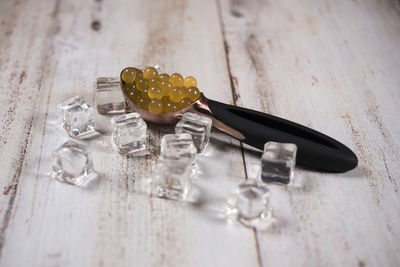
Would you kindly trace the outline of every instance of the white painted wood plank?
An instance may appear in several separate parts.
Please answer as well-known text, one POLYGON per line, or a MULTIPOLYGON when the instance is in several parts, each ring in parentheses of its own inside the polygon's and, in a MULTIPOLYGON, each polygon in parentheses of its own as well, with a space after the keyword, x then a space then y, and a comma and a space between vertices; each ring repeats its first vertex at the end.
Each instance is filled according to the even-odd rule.
MULTIPOLYGON (((221 8, 226 38, 229 49, 229 58, 238 104, 284 117, 309 126, 335 137, 355 150, 360 162, 358 168, 345 174, 324 174, 297 169, 296 176, 305 180, 304 187, 288 189, 272 185, 272 202, 278 221, 277 227, 265 233, 257 233, 263 266, 398 266, 400 262, 400 226, 399 169, 400 125, 398 121, 400 94, 400 55, 398 48, 400 41, 400 27, 399 4, 395 1, 297 1, 233 1, 222 1, 221 8)), ((256 163, 259 155, 246 153, 246 161, 249 166, 256 163)))
MULTIPOLYGON (((17 3, 2 2, 1 44, 0 76, 2 93, 0 111, 7 115, 2 118, 1 168, 5 171, 1 181, 5 194, 0 197, 2 265, 158 265, 257 265, 257 258, 253 232, 228 227, 207 213, 173 202, 150 198, 142 191, 148 187, 144 180, 154 172, 155 156, 139 160, 122 160, 109 145, 109 135, 90 142, 96 166, 102 166, 102 179, 89 190, 81 190, 58 183, 45 176, 49 169, 49 153, 62 141, 62 133, 55 123, 55 106, 63 99, 78 93, 93 101, 93 84, 97 76, 117 75, 122 67, 133 64, 162 63, 170 69, 195 74, 207 96, 226 102, 230 101, 229 80, 226 72, 222 43, 214 4, 193 2, 180 4, 170 2, 154 5, 144 2, 129 8, 121 1, 100 4, 71 2, 60 3, 59 9, 47 4, 29 1, 17 3), (100 22, 100 31, 92 31, 89 27, 95 20, 100 22), (169 23, 167 31, 159 30, 169 23), (38 106, 35 101, 40 91, 38 106), (162 15, 152 17, 155 11, 162 15)), ((278 220, 277 228, 264 233, 257 233, 263 265, 377 265, 394 266, 399 264, 399 192, 399 126, 397 122, 399 95, 398 15, 395 2, 320 2, 306 1, 299 3, 275 2, 250 4, 238 1, 222 2, 222 10, 229 52, 229 59, 240 105, 262 110, 306 124, 331 135, 355 149, 360 159, 360 168, 343 175, 329 175, 300 170, 296 174, 305 180, 305 187, 286 190, 275 185, 272 189, 272 201, 278 220)), ((226 164, 220 170, 217 164, 208 168, 210 179, 225 191, 241 179, 243 174, 240 155, 236 148, 213 142, 210 152, 226 164)), ((246 161, 249 173, 259 157, 246 151, 246 161)), ((157 138, 169 129, 154 129, 157 138)))
POLYGON ((0 180, 0 186, 2 190, 0 197, 0 251, 4 244, 4 237, 11 214, 23 165, 26 159, 26 154, 29 150, 31 129, 38 97, 38 93, 41 89, 44 74, 46 70, 46 60, 51 52, 51 37, 57 31, 52 23, 53 17, 54 5, 48 5, 42 2, 38 3, 27 3, 4 1, 0 5, 0 83, 0 111, 2 115, 0 121, 0 167, 1 171, 0 180))
MULTIPOLYGON (((4 227, 4 242, 1 253, 0 265, 5 266, 221 266, 257 266, 258 260, 254 233, 245 229, 228 227, 211 213, 177 202, 148 197, 145 191, 148 187, 147 178, 154 176, 156 155, 127 159, 118 155, 110 144, 109 132, 88 142, 94 164, 102 177, 89 189, 81 189, 54 181, 47 176, 51 168, 49 159, 52 151, 67 139, 56 123, 56 105, 66 98, 78 94, 93 102, 95 77, 117 75, 122 68, 128 65, 158 63, 169 67, 167 71, 178 71, 198 77, 200 88, 211 98, 228 102, 231 98, 222 39, 215 3, 195 1, 165 1, 156 4, 148 1, 132 1, 93 2, 69 1, 60 3, 53 15, 46 24, 57 30, 44 41, 48 42, 44 70, 38 70, 43 79, 36 111, 21 112, 23 116, 33 115, 32 129, 15 199, 9 219, 4 227), (97 31, 91 28, 92 23, 97 21, 97 31)), ((244 173, 241 155, 237 142, 222 136, 218 136, 227 144, 215 141, 210 145, 209 156, 205 156, 200 162, 206 162, 203 178, 218 186, 217 191, 226 192, 242 179, 244 173)), ((151 127, 152 145, 158 144, 162 134, 172 129, 151 127)), ((39 1, 28 1, 12 8, 13 13, 38 5, 39 1)), ((22 38, 15 40, 14 46, 25 52, 27 48, 21 45, 26 40, 22 38)), ((96 116, 97 123, 104 126, 109 118, 96 116)), ((45 17, 47 8, 51 10, 55 7, 48 5, 41 14, 39 8, 37 17, 45 17)), ((4 152, 1 157, 2 167, 11 168, 10 164, 2 161, 8 156, 4 152)), ((35 28, 32 34, 41 36, 43 29, 35 28)), ((28 18, 17 27, 22 28, 28 24, 28 18)), ((34 62, 30 66, 33 70, 39 66, 34 62)), ((14 134, 15 130, 11 129, 9 135, 14 134)), ((8 206, 0 202, 2 208, 8 206)))

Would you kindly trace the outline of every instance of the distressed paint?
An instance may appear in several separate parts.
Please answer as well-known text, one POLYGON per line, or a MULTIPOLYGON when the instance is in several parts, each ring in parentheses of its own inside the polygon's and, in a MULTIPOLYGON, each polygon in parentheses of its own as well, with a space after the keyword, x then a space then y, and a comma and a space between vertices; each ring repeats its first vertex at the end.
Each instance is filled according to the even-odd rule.
POLYGON ((395 266, 400 264, 399 138, 400 130, 397 117, 400 99, 399 8, 398 1, 249 1, 234 0, 198 1, 87 1, 58 1, 50 3, 36 0, 2 1, 0 7, 0 104, 0 160, 2 193, 0 197, 0 265, 5 266, 269 266, 395 266), (361 161, 358 168, 345 174, 325 174, 298 169, 296 173, 303 185, 291 188, 271 186, 272 203, 277 222, 275 226, 264 232, 228 226, 219 216, 224 197, 238 182, 256 176, 259 153, 215 131, 207 154, 199 158, 200 181, 213 201, 209 206, 193 206, 151 197, 150 179, 155 173, 160 138, 173 128, 148 125, 152 154, 141 158, 125 158, 118 155, 110 144, 109 117, 96 115, 96 123, 104 134, 87 142, 101 178, 88 189, 81 189, 57 182, 48 177, 50 152, 68 138, 56 123, 56 104, 78 93, 93 103, 96 78, 100 76, 117 76, 124 66, 159 64, 168 72, 176 71, 197 77, 202 91, 210 98, 267 112, 293 120, 327 133, 353 148, 361 161))

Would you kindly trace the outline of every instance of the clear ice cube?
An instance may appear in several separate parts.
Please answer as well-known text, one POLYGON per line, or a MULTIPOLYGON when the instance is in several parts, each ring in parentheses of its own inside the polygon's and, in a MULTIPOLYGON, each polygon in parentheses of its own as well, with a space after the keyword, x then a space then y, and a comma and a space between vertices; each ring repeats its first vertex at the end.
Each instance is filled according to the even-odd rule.
POLYGON ((197 154, 197 150, 193 142, 192 136, 187 133, 183 133, 179 134, 168 134, 164 135, 161 141, 161 152, 160 154, 162 158, 186 162, 192 165, 195 161, 195 158, 197 154))
POLYGON ((268 188, 262 184, 259 183, 254 180, 249 180, 245 182, 240 184, 239 184, 227 201, 227 215, 228 219, 232 221, 236 221, 248 227, 265 228, 268 224, 270 220, 271 216, 271 210, 269 200, 268 198, 269 192, 268 188))
POLYGON ((194 143, 197 149, 198 153, 203 152, 209 142, 211 128, 212 124, 212 120, 210 118, 193 113, 188 112, 184 113, 181 119, 177 124, 175 128, 175 133, 179 134, 182 133, 187 133, 191 134, 194 143))
POLYGON ((264 146, 264 150, 261 161, 261 180, 267 183, 271 182, 287 184, 291 182, 293 176, 296 159, 297 146, 295 144, 287 143, 267 142, 264 146))
POLYGON ((96 85, 96 103, 97 111, 101 114, 113 114, 124 113, 125 107, 125 102, 120 85, 120 81, 119 77, 98 77, 96 85))
POLYGON ((85 186, 97 177, 97 173, 94 171, 92 162, 88 156, 87 150, 85 146, 74 141, 68 141, 52 152, 52 171, 51 176, 61 181, 71 184, 81 186, 85 186))
POLYGON ((112 140, 113 144, 118 148, 119 153, 124 155, 131 154, 142 151, 146 149, 147 139, 147 125, 141 117, 139 113, 134 112, 114 117, 111 119, 112 129, 112 140))
POLYGON ((93 134, 95 131, 95 125, 94 121, 92 108, 84 99, 79 96, 76 96, 66 100, 57 106, 57 112, 59 121, 62 126, 71 137, 79 137, 84 135, 93 134))
POLYGON ((190 189, 191 184, 189 178, 190 174, 191 164, 185 161, 173 158, 166 158, 160 157, 157 167, 158 174, 155 181, 155 191, 157 196, 161 198, 166 198, 176 200, 185 200, 188 193, 190 189))

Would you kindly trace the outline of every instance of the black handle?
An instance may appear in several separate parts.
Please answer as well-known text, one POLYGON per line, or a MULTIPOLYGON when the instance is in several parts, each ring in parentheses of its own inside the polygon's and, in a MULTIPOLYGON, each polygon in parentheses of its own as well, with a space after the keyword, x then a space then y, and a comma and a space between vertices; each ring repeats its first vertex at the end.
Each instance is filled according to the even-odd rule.
POLYGON ((263 150, 264 143, 271 141, 296 144, 298 146, 296 164, 323 171, 332 172, 344 172, 352 169, 357 166, 358 160, 353 151, 341 143, 321 133, 306 127, 284 119, 256 111, 225 104, 208 99, 208 105, 214 117, 234 129, 238 130, 245 138, 243 142, 257 148, 263 150))

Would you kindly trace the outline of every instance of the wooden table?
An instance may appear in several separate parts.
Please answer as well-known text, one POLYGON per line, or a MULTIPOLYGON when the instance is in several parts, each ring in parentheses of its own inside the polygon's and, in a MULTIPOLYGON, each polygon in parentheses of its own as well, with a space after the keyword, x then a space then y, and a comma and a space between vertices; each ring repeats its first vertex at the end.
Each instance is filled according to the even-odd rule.
MULTIPOLYGON (((240 0, 124 1, 63 1, 17 0, 0 2, 0 111, 2 115, 0 125, 0 186, 4 188, 0 198, 0 266, 399 266, 400 262, 400 103, 400 2, 396 0, 334 1, 244 1, 240 0), (61 183, 49 177, 51 152, 68 138, 56 122, 56 105, 68 97, 80 95, 94 103, 96 78, 100 76, 117 76, 123 67, 133 65, 156 64, 198 78, 200 88, 209 98, 274 114, 314 128, 335 138, 352 148, 359 157, 359 167, 345 174, 329 174, 296 169, 295 177, 303 182, 299 187, 271 186, 271 201, 276 223, 264 232, 226 224, 216 209, 194 207, 187 204, 149 196, 147 189, 156 169, 157 154, 136 158, 121 157, 111 145, 109 132, 87 142, 95 166, 101 177, 91 187, 83 189, 61 183)), ((238 183, 256 175, 260 154, 221 134, 214 132, 206 155, 202 156, 202 176, 217 202, 238 183)), ((156 148, 162 135, 172 129, 150 126, 150 144, 156 148)), ((98 125, 107 128, 109 118, 95 114, 98 125)))

